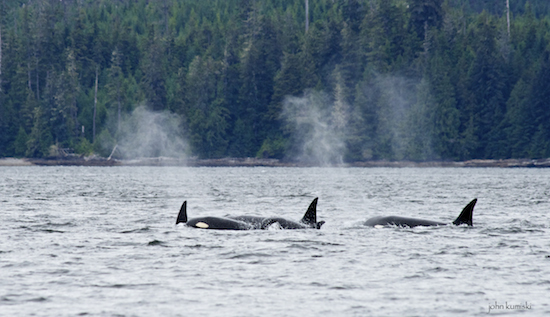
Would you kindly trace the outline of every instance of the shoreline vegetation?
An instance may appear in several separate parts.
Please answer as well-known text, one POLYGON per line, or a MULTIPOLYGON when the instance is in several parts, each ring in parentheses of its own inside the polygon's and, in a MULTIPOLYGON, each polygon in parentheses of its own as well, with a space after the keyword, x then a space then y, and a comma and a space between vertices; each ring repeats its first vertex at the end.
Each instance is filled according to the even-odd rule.
MULTIPOLYGON (((51 163, 55 150, 83 156, 107 157, 118 143, 117 158, 152 157, 244 158, 248 157, 280 159, 258 164, 293 165, 286 158, 298 158, 302 162, 361 162, 361 166, 412 164, 416 162, 461 162, 475 159, 550 158, 550 0, 533 0, 497 1, 459 0, 310 0, 306 11, 303 0, 215 0, 157 1, 117 0, 42 1, 12 0, 0 2, 0 157, 36 158, 35 162, 51 163)), ((184 164, 242 165, 246 163, 229 159, 188 162, 184 164)))
MULTIPOLYGON (((173 158, 165 157, 145 158, 121 160, 119 159, 110 159, 95 157, 66 157, 41 159, 27 158, 0 158, 0 166, 176 166, 199 167, 317 167, 323 165, 275 159, 241 158, 202 159, 188 158, 173 158)), ((550 158, 544 159, 478 159, 463 161, 426 161, 422 162, 406 161, 389 161, 383 160, 354 162, 338 164, 328 164, 323 166, 330 167, 392 167, 396 168, 415 167, 472 167, 519 168, 523 167, 530 168, 546 168, 550 167, 550 158)))

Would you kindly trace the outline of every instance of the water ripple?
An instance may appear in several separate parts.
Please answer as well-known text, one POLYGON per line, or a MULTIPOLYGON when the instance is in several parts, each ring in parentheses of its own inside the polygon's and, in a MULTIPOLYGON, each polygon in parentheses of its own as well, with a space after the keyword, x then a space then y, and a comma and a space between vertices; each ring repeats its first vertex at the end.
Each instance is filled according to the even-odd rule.
POLYGON ((0 193, 4 218, 0 225, 5 238, 0 241, 0 311, 7 316, 66 316, 83 315, 100 316, 193 315, 216 316, 339 316, 343 315, 364 316, 485 316, 490 303, 523 300, 533 305, 533 309, 524 313, 542 316, 550 310, 546 297, 550 290, 548 194, 550 190, 550 170, 452 169, 426 169, 238 168, 173 168, 169 167, 103 168, 56 167, 46 168, 2 168, 0 184, 5 184, 0 193), (318 219, 328 221, 321 230, 291 230, 226 232, 203 230, 173 225, 182 200, 192 202, 194 215, 248 214, 266 217, 276 215, 290 219, 300 219, 312 197, 319 197, 318 219), (369 217, 388 214, 452 222, 467 202, 475 197, 479 199, 474 215, 474 227, 392 228, 366 228, 361 224, 369 217))

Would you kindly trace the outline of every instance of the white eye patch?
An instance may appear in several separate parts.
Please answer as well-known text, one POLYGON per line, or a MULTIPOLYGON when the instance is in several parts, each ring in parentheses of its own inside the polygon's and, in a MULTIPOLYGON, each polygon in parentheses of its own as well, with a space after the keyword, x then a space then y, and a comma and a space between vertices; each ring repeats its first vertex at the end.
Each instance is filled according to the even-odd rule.
POLYGON ((209 227, 210 226, 206 223, 202 222, 199 222, 194 225, 198 228, 202 228, 205 229, 209 227))

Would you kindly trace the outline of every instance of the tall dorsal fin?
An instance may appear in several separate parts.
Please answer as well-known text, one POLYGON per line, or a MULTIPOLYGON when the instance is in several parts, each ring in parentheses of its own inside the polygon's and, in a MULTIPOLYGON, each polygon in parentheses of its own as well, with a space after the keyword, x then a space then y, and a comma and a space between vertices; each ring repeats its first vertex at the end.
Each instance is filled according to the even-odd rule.
POLYGON ((176 224, 177 224, 181 222, 186 223, 188 219, 187 220, 187 216, 186 209, 187 201, 184 201, 180 209, 180 211, 177 218, 176 224))
POLYGON ((312 202, 308 208, 308 209, 305 214, 301 220, 301 222, 307 225, 316 227, 316 209, 318 198, 315 198, 312 202))
POLYGON ((455 221, 453 221, 454 226, 455 225, 466 224, 469 226, 473 226, 472 218, 474 207, 477 201, 477 198, 471 201, 462 211, 455 221))

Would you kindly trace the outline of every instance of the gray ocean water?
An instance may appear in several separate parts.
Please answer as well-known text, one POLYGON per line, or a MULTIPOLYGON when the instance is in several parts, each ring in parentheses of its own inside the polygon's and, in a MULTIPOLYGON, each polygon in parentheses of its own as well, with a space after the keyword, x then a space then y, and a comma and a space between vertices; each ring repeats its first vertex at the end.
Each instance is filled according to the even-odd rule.
POLYGON ((473 316, 504 315, 548 316, 550 312, 550 169, 417 168, 217 168, 156 167, 0 167, 0 316, 473 316), (187 200, 189 217, 236 215, 280 216, 299 221, 314 197, 319 197, 318 219, 327 221, 321 230, 281 230, 219 231, 195 229, 174 223, 182 201, 187 200), (369 217, 388 214, 451 222, 472 198, 479 198, 474 213, 474 227, 369 228, 361 225, 369 217))

